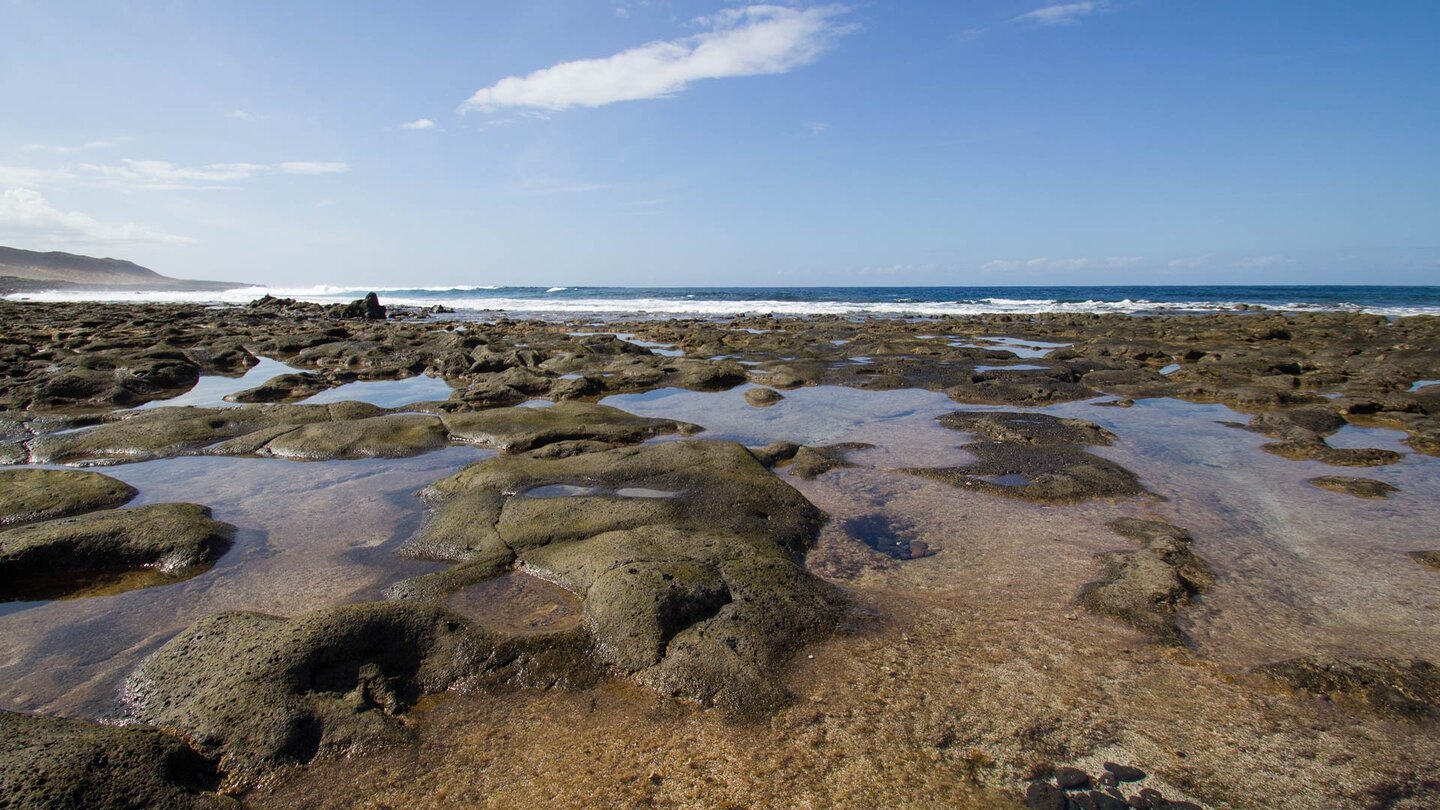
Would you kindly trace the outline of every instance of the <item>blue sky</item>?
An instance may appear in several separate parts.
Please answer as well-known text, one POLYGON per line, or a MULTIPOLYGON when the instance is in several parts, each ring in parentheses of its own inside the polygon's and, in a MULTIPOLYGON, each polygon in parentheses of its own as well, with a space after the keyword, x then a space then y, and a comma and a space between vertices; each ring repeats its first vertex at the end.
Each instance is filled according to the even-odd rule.
POLYGON ((999 0, 760 5, 708 2, 314 3, 0 1, 0 244, 131 258, 169 275, 275 284, 964 285, 1263 283, 1440 283, 1440 2, 1325 0, 999 0))

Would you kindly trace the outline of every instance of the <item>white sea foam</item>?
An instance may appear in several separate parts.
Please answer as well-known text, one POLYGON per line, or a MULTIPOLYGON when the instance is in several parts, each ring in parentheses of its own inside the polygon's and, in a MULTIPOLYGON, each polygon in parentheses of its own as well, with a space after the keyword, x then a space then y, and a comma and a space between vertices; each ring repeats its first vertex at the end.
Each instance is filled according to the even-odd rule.
MULTIPOLYGON (((246 287, 222 291, 189 292, 175 291, 58 291, 13 293, 9 300, 54 302, 91 301, 126 303, 189 303, 215 305, 243 304, 267 294, 325 304, 350 302, 371 289, 382 294, 382 304, 423 307, 440 304, 463 313, 501 313, 559 317, 568 316, 707 317, 773 314, 783 316, 824 315, 866 315, 931 317, 953 315, 1072 313, 1218 312, 1237 309, 1242 301, 1155 302, 1139 300, 1064 302, 1051 299, 988 298, 968 301, 898 302, 740 300, 698 300, 689 296, 669 298, 542 298, 495 295, 463 295, 506 288, 481 286, 467 287, 350 288, 325 285, 301 288, 246 287), (431 292, 451 295, 424 295, 431 292)), ((1262 308, 1287 311, 1331 311, 1366 312, 1388 316, 1440 315, 1440 306, 1387 307, 1344 304, 1289 303, 1262 308)), ((545 291, 554 293, 568 288, 558 287, 545 291)))

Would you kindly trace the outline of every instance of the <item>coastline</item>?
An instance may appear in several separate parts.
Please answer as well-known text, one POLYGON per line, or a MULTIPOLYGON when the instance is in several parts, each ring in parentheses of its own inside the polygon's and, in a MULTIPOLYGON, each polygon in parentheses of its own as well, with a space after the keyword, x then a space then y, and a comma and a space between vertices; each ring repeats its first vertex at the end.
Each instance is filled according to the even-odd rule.
MULTIPOLYGON (((595 682, 537 656, 531 669, 395 705, 407 734, 374 746, 337 740, 263 779, 231 783, 255 807, 524 802, 707 805, 823 802, 1004 806, 1076 766, 1098 781, 1108 761, 1142 768, 1148 788, 1199 806, 1317 806, 1381 801, 1421 808, 1440 796, 1425 774, 1437 753, 1435 681, 1384 681, 1387 670, 1353 670, 1354 662, 1440 661, 1440 639, 1428 618, 1440 599, 1440 577, 1405 554, 1432 549, 1440 480, 1440 388, 1411 387, 1440 377, 1440 318, 1254 311, 1176 318, 1070 313, 860 320, 834 315, 614 321, 364 321, 302 303, 225 307, 0 302, 13 341, 1 398, 9 463, 90 464, 133 485, 146 503, 177 497, 201 499, 241 530, 214 568, 180 581, 108 595, 45 601, 0 616, 13 642, 1 707, 97 719, 133 667, 187 624, 221 608, 291 615, 382 600, 395 583, 474 568, 475 554, 387 563, 431 526, 446 499, 410 493, 452 472, 523 463, 522 473, 689 444, 747 447, 763 469, 741 493, 769 492, 770 476, 829 516, 797 553, 806 580, 839 589, 847 608, 797 637, 757 624, 751 644, 774 643, 780 664, 754 670, 789 696, 755 716, 729 720, 723 699, 605 659, 595 682), (446 381, 450 397, 326 411, 327 423, 294 427, 309 397, 357 384, 388 384, 425 375, 446 381), (178 416, 160 405, 204 377, 234 380, 261 357, 287 364, 282 374, 245 383, 252 403, 201 412, 177 445, 178 416), (460 426, 550 402, 610 405, 633 417, 588 410, 497 444, 502 428, 460 426), (82 626, 91 645, 112 631, 123 648, 57 682, 52 672, 98 655, 56 640, 82 626), (1308 483, 1326 473, 1392 484, 1399 494, 1370 500, 1308 483), (283 500, 264 483, 275 464, 316 479, 314 492, 283 500), (1352 675, 1330 682, 1272 666, 1316 656, 1352 675), (105 600, 123 600, 132 619, 117 620, 105 600), (779 393, 768 405, 749 402, 758 389, 779 393), (1125 519, 1160 522, 1146 535, 1125 519), (334 796, 337 779, 360 787, 334 796)), ((602 524, 640 500, 603 493, 574 497, 578 514, 602 524)), ((547 576, 591 600, 558 562, 520 553, 504 569, 547 576)), ((686 493, 685 475, 720 473, 657 466, 639 486, 686 493)), ((541 593, 528 609, 550 611, 555 597, 541 593)), ((698 530, 675 516, 645 519, 698 530)))

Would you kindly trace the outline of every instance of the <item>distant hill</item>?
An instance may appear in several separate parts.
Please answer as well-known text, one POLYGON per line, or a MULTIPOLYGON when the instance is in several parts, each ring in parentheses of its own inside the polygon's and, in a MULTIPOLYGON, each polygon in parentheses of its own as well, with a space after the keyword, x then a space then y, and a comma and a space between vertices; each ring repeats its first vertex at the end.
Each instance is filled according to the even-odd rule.
POLYGON ((77 289, 124 289, 213 290, 248 286, 240 283, 178 279, 165 276, 127 260, 93 257, 61 252, 39 252, 0 246, 0 290, 77 289))

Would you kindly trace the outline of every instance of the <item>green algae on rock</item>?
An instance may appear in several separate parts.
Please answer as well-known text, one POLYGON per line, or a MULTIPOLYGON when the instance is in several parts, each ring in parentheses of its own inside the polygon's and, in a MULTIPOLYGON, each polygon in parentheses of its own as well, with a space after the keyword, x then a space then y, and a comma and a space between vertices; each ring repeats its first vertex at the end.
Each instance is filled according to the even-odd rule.
POLYGON ((149 569, 165 576, 182 576, 185 571, 214 561, 228 547, 235 527, 211 519, 207 507, 183 503, 168 503, 96 512, 21 526, 0 532, 0 599, 52 598, 80 590, 100 579, 139 569, 149 569))
POLYGON ((1078 444, 1108 445, 1114 436, 1093 423, 1041 414, 1002 412, 975 414, 961 412, 944 415, 937 421, 951 429, 988 437, 962 446, 977 458, 961 467, 909 468, 901 472, 931 478, 960 488, 1028 500, 1052 502, 1071 502, 1092 498, 1123 497, 1149 494, 1134 473, 1116 463, 1083 450, 1078 444))
POLYGON ((553 458, 524 454, 487 459, 425 490, 436 514, 405 553, 465 563, 454 569, 400 584, 393 593, 406 598, 433 598, 516 566, 566 587, 582 599, 586 630, 594 635, 598 656, 615 671, 666 693, 719 705, 740 715, 762 711, 785 699, 777 678, 780 667, 806 639, 827 631, 839 617, 840 594, 799 565, 824 516, 801 495, 763 467, 744 447, 734 443, 685 440, 553 458), (606 493, 537 498, 526 493, 558 485, 604 488, 606 493), (625 496, 626 491, 665 494, 661 497, 625 496))
POLYGON ((848 453, 872 448, 872 444, 856 442, 847 442, 820 446, 804 446, 798 447, 792 458, 790 469, 791 473, 804 480, 810 480, 834 469, 856 466, 847 457, 848 453))
POLYGON ((122 506, 138 494, 134 488, 113 478, 95 472, 67 470, 17 469, 0 471, 0 527, 53 519, 122 506))
POLYGON ((1387 498, 1391 495, 1400 491, 1397 487, 1385 482, 1373 479, 1343 476, 1321 476, 1307 480, 1311 485, 1331 491, 1363 498, 1387 498))
POLYGON ((146 659, 126 683, 122 699, 128 719, 183 732, 203 755, 216 759, 230 789, 246 786, 278 766, 306 762, 320 754, 348 753, 407 740, 409 730, 401 715, 423 695, 464 687, 588 685, 597 674, 582 640, 572 632, 503 640, 448 610, 432 605, 390 602, 365 603, 318 611, 290 619, 257 613, 233 612, 212 615, 193 624, 146 659))
POLYGON ((98 725, 86 721, 0 711, 0 805, 16 808, 45 808, 49 810, 129 810, 140 807, 162 810, 215 810, 239 808, 239 801, 215 793, 219 780, 213 764, 176 737, 157 729, 98 725))
POLYGON ((1340 697, 1359 703, 1380 714, 1405 719, 1422 719, 1440 714, 1440 668, 1427 661, 1390 658, 1334 657, 1315 655, 1267 664, 1256 669, 1257 673, 1277 679, 1298 690, 1325 697, 1340 697))
POLYGON ((617 444, 632 444, 658 435, 676 432, 690 434, 701 430, 700 426, 669 420, 636 416, 613 407, 577 402, 562 402, 547 408, 505 408, 471 412, 445 414, 441 417, 452 440, 492 446, 511 452, 522 452, 561 441, 584 440, 617 444))
POLYGON ((1440 570, 1440 550, 1409 551, 1406 555, 1419 563, 1433 569, 1440 570))
POLYGON ((1141 543, 1143 547, 1130 551, 1109 552, 1099 555, 1104 571, 1101 579, 1083 586, 1078 597, 1080 604, 1097 613, 1121 620, 1159 641, 1179 644, 1184 638, 1177 622, 1178 612, 1213 583, 1213 575, 1206 562, 1194 554, 1189 533, 1164 521, 1123 518, 1111 523, 1111 528, 1119 534, 1141 543))

